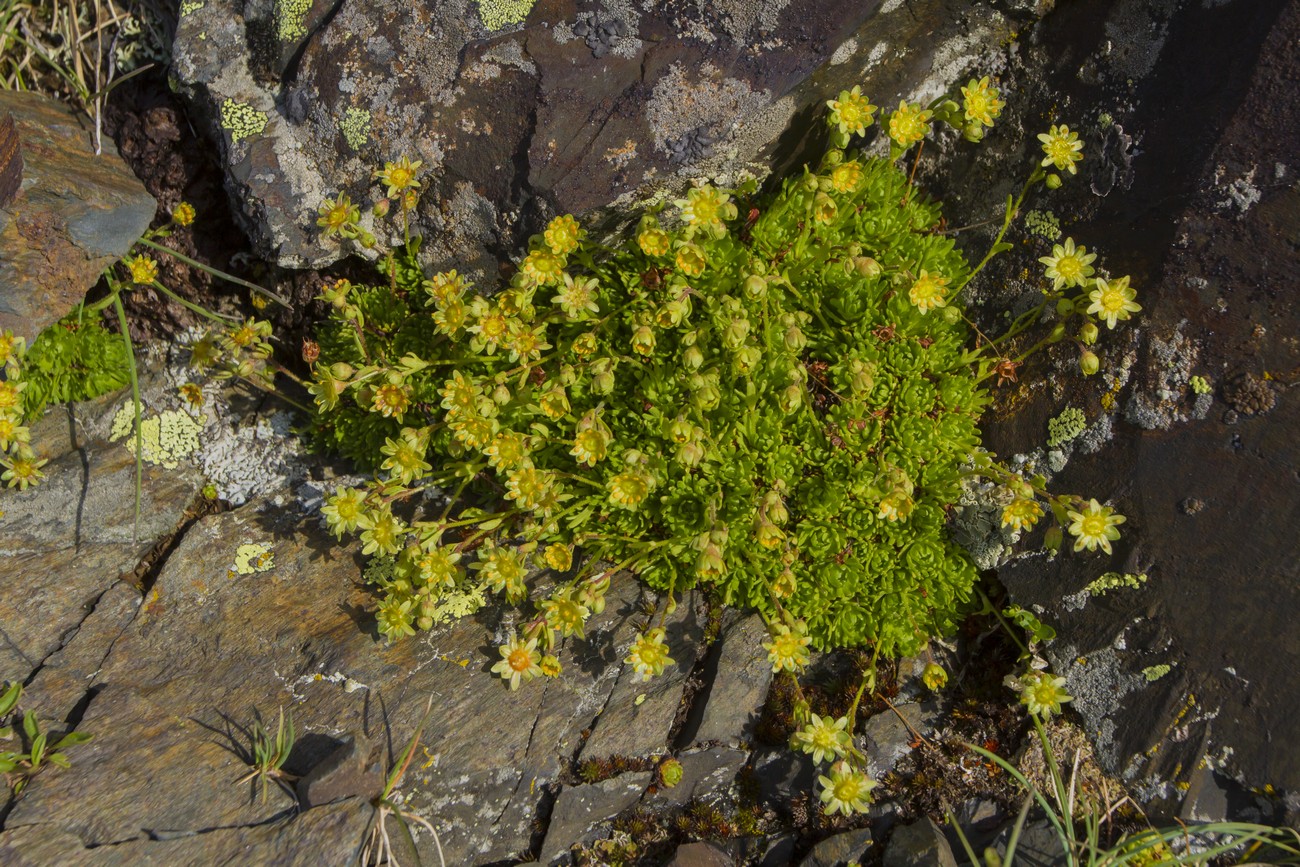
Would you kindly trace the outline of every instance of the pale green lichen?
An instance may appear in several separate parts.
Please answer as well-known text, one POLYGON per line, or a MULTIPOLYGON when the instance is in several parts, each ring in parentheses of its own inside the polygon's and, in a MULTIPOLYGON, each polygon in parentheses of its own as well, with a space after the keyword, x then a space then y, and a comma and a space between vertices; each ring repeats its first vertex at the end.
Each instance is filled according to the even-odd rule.
POLYGON ((271 570, 274 566, 274 555, 269 545, 262 543, 245 543, 238 548, 231 571, 232 575, 250 575, 271 570))
POLYGON ((184 0, 180 6, 179 17, 183 18, 203 8, 205 4, 204 0, 184 0))
POLYGON ((462 589, 452 590, 444 593, 433 609, 431 615, 435 625, 448 623, 476 613, 487 604, 482 586, 475 585, 462 589))
POLYGON ((1147 582, 1148 578, 1147 573, 1135 574, 1130 573, 1106 572, 1085 587, 1085 592, 1092 596, 1102 596, 1112 589, 1127 588, 1135 589, 1139 588, 1147 582))
POLYGON ((283 43, 288 43, 296 41, 306 35, 305 20, 311 5, 310 0, 277 0, 275 7, 275 15, 277 38, 283 43))
POLYGON ((238 102, 228 97, 223 102, 220 109, 221 127, 229 132, 233 143, 263 132, 268 121, 268 117, 265 112, 258 111, 247 104, 238 102))
POLYGON ((510 25, 519 24, 523 22, 537 0, 475 0, 481 21, 488 30, 495 31, 510 25))
MULTIPOLYGON (((200 447, 199 438, 206 416, 192 417, 187 412, 172 410, 142 420, 140 426, 140 443, 141 459, 146 463, 170 469, 177 469, 180 461, 194 454, 200 447)), ((134 427, 134 406, 128 402, 118 411, 111 426, 110 441, 126 440, 129 447, 135 446, 134 427)))
POLYGON ((367 110, 355 107, 349 107, 339 124, 339 128, 346 142, 354 151, 358 151, 367 143, 369 136, 371 113, 367 110))
POLYGON ((1142 669, 1142 674, 1145 678, 1147 682, 1154 682, 1165 676, 1171 670, 1172 666, 1168 664, 1159 664, 1142 669))
POLYGON ((1194 393, 1198 395, 1202 395, 1211 393, 1212 387, 1208 381, 1204 377, 1195 375, 1190 378, 1189 383, 1194 393))
POLYGON ((1026 230, 1031 234, 1039 236, 1051 241, 1059 240, 1061 233, 1060 224, 1057 217, 1050 211, 1031 210, 1026 213, 1025 224, 1026 230))
POLYGON ((1047 446, 1055 448, 1074 439, 1082 433, 1086 427, 1086 418, 1082 410, 1072 407, 1068 407, 1057 416, 1049 421, 1047 446))

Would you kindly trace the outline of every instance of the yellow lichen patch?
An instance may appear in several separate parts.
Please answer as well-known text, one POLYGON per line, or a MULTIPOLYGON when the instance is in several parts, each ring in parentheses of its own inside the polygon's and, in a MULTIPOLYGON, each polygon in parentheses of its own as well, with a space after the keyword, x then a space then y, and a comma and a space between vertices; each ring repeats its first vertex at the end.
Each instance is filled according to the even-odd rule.
POLYGON ((275 7, 275 16, 278 39, 283 43, 292 42, 306 35, 305 20, 311 5, 310 0, 279 0, 275 7))
POLYGON ((230 133, 233 144, 245 138, 260 134, 264 131, 268 120, 266 113, 257 110, 246 104, 228 98, 220 105, 221 127, 230 133))
POLYGON ((477 0, 476 4, 478 8, 480 18, 487 29, 495 31, 509 25, 523 23, 536 0, 477 0))
MULTIPOLYGON (((197 451, 200 444, 198 439, 207 416, 191 417, 187 412, 172 410, 142 420, 140 427, 140 449, 142 461, 170 469, 178 468, 180 461, 197 451)), ((125 440, 128 447, 134 447, 134 409, 132 404, 128 403, 118 411, 112 423, 109 441, 125 440)))
POLYGON ((201 0, 185 0, 180 7, 180 17, 183 18, 201 9, 206 4, 201 0))
POLYGON ((339 129, 348 145, 355 151, 359 151, 369 140, 371 114, 368 110, 351 107, 348 108, 339 124, 339 129))
POLYGON ((240 546, 237 550, 232 571, 238 575, 248 575, 268 571, 274 567, 274 556, 270 546, 263 543, 247 543, 240 546))

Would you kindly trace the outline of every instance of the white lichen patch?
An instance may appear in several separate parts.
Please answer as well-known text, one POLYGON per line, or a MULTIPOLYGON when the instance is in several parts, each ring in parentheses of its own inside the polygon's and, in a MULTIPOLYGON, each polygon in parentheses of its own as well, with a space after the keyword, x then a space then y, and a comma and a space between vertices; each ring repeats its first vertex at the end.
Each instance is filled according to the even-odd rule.
POLYGON ((239 546, 228 574, 232 577, 267 572, 274 568, 274 554, 270 546, 264 543, 246 543, 239 546))
POLYGON ((310 675, 302 675, 294 682, 292 691, 296 692, 297 687, 320 683, 328 683, 342 686, 343 693, 350 694, 370 687, 340 672, 336 671, 330 674, 317 673, 310 675))
POLYGON ((683 64, 673 64, 668 71, 656 84, 646 109, 646 117, 651 129, 656 148, 665 153, 670 153, 668 142, 682 138, 696 129, 708 128, 718 144, 747 118, 754 116, 772 103, 769 91, 755 91, 745 81, 725 77, 717 67, 707 62, 699 67, 696 75, 689 75, 683 64))
POLYGON ((851 37, 840 45, 832 55, 830 59, 830 65, 839 65, 848 61, 858 50, 859 44, 856 38, 851 37))
POLYGON ((1238 219, 1242 218, 1247 212, 1261 200, 1261 192, 1255 183, 1258 167, 1253 166, 1242 175, 1226 183, 1227 168, 1219 164, 1215 170, 1214 187, 1221 197, 1217 206, 1225 211, 1235 212, 1238 219))

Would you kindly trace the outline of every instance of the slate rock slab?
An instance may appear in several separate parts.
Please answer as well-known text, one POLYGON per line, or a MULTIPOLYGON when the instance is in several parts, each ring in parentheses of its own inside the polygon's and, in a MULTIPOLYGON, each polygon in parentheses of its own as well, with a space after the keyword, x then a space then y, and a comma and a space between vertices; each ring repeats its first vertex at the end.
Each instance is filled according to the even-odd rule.
MULTIPOLYGON (((602 738, 613 754, 631 754, 644 745, 666 743, 673 715, 638 710, 623 661, 641 605, 639 585, 624 575, 615 580, 605 612, 588 622, 588 641, 563 647, 564 676, 512 692, 488 670, 510 624, 496 608, 392 646, 378 639, 371 610, 375 599, 360 581, 360 559, 289 509, 249 507, 204 518, 188 529, 159 570, 156 582, 89 684, 92 693, 77 728, 96 737, 80 748, 70 770, 38 776, 5 820, 7 832, 74 836, 84 846, 141 845, 150 840, 212 839, 216 829, 246 829, 291 819, 295 805, 289 794, 272 785, 264 803, 255 784, 236 782, 247 773, 251 726, 256 718, 273 728, 280 707, 292 712, 300 740, 284 768, 307 779, 307 804, 342 797, 366 814, 380 784, 376 764, 385 773, 407 745, 430 696, 434 709, 399 793, 405 806, 437 826, 447 863, 483 863, 526 856, 559 782, 583 748, 583 731, 600 730, 607 715, 623 720, 602 738), (263 546, 265 570, 242 575, 232 566, 243 545, 263 546)), ((699 632, 690 601, 683 601, 668 633, 673 656, 690 659, 679 634, 699 632)), ((436 859, 428 833, 415 835, 423 858, 436 859)), ((340 820, 338 828, 355 829, 355 822, 340 820)))
POLYGON ((0 329, 8 329, 31 340, 42 328, 58 320, 83 298, 104 269, 123 256, 148 227, 156 211, 156 203, 118 155, 111 139, 102 142, 102 154, 95 154, 92 140, 93 128, 88 117, 55 100, 34 93, 0 90, 0 116, 11 113, 21 146, 23 169, 19 193, 0 209, 0 329))
POLYGON ((423 194, 414 228, 428 263, 495 277, 497 252, 513 248, 553 213, 571 212, 592 220, 616 223, 632 206, 681 191, 690 178, 712 176, 729 183, 746 171, 765 176, 773 158, 799 164, 792 152, 826 99, 854 84, 867 83, 880 105, 896 105, 900 97, 932 99, 1031 16, 965 0, 927 0, 905 4, 838 0, 726 0, 708 4, 665 4, 628 0, 547 0, 513 5, 519 16, 502 15, 502 4, 480 0, 415 5, 387 0, 335 3, 205 0, 183 6, 174 48, 174 75, 221 151, 228 183, 241 218, 260 252, 287 267, 320 266, 341 257, 339 245, 320 241, 315 219, 321 200, 342 190, 367 209, 376 197, 371 172, 403 154, 422 161, 423 194))

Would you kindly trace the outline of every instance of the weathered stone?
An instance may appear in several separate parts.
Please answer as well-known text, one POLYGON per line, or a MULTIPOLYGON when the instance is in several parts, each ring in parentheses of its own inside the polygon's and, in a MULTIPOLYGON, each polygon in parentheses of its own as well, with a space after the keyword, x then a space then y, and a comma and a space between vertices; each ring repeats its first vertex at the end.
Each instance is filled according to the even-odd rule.
POLYGON ((748 755, 745 751, 723 748, 712 748, 678 756, 683 772, 682 780, 675 786, 669 787, 659 784, 653 794, 647 796, 644 800, 646 806, 655 810, 683 805, 692 799, 701 800, 713 799, 727 792, 731 787, 739 770, 745 765, 748 755))
MULTIPOLYGON (((1045 651, 1073 696, 1105 770, 1123 775, 1147 803, 1174 812, 1179 802, 1178 787, 1207 756, 1219 771, 1252 787, 1300 788, 1300 755, 1276 747, 1299 739, 1300 649, 1290 640, 1294 586, 1294 527, 1300 519, 1291 468, 1300 463, 1300 402, 1274 378, 1265 394, 1243 382, 1300 365, 1300 348, 1286 336, 1300 330, 1300 305, 1277 289, 1300 281, 1300 197, 1289 180, 1300 123, 1300 96, 1290 84, 1299 65, 1300 5, 1278 0, 1251 4, 1165 4, 1151 13, 1160 23, 1154 64, 1141 77, 1135 109, 1122 120, 1126 129, 1144 131, 1131 188, 1079 207, 1091 220, 1073 231, 1110 255, 1117 273, 1131 273, 1143 307, 1126 339, 1117 331, 1105 353, 1122 378, 1077 390, 1042 389, 1013 421, 988 426, 989 446, 1000 454, 1027 453, 1041 443, 1041 422, 1068 401, 1105 422, 1109 441, 1098 451, 1080 448, 1050 486, 1111 502, 1127 519, 1114 554, 1022 559, 1000 570, 1015 603, 1040 608, 1059 636, 1045 651), (1109 570, 1148 574, 1145 586, 1091 597, 1081 590, 1109 570), (1216 394, 1196 396, 1189 384, 1193 373, 1208 378, 1216 394), (1216 63, 1225 45, 1234 45, 1231 64, 1216 63), (1181 212, 1172 216, 1153 202, 1177 202, 1181 212), (1240 403, 1227 425, 1225 399, 1240 403), (1204 70, 1204 80, 1189 80, 1188 70, 1204 70)), ((1136 6, 1115 2, 1097 11, 1111 38, 1136 6)), ((1078 48, 1110 83, 1125 74, 1088 44, 1078 48)), ((1081 104, 1110 105, 1096 88, 1074 84, 1081 104)), ((1077 62, 1044 78, 1050 84, 1075 76, 1077 62)))
POLYGON ((598 783, 564 788, 556 800, 552 810, 540 861, 544 864, 552 863, 573 845, 593 839, 597 830, 606 822, 638 802, 653 778, 649 771, 624 774, 598 783))
POLYGON ((758 784, 761 798, 764 803, 783 811, 788 811, 790 801, 795 793, 812 791, 817 776, 816 769, 810 757, 786 748, 774 748, 755 751, 752 764, 754 778, 758 784))
POLYGON ((162 538, 176 530, 203 481, 192 469, 165 470, 154 466, 143 469, 139 531, 135 529, 134 489, 136 469, 134 456, 127 448, 84 433, 85 414, 103 406, 103 402, 74 409, 54 409, 32 428, 32 443, 49 456, 44 482, 23 492, 5 491, 2 508, 4 532, 0 545, 0 659, 5 679, 26 680, 55 652, 69 645, 56 663, 62 674, 49 674, 51 692, 43 697, 33 689, 30 698, 40 706, 42 716, 61 719, 80 697, 74 682, 86 688, 85 676, 94 672, 125 613, 133 591, 112 588, 122 577, 130 577, 143 556, 162 538), (78 642, 77 629, 86 620, 91 630, 78 642), (107 606, 103 612, 96 611, 101 598, 107 606), (61 675, 72 679, 55 686, 61 675))
POLYGON ((0 89, 0 116, 11 111, 21 145, 24 165, 20 192, 0 210, 0 327, 30 339, 81 301, 104 269, 126 254, 148 227, 157 204, 118 156, 112 141, 103 141, 103 153, 94 154, 92 121, 86 116, 55 100, 35 93, 0 89))
POLYGON ((722 635, 716 663, 705 697, 696 696, 696 702, 703 700, 702 717, 690 738, 696 743, 719 742, 732 746, 748 741, 759 718, 772 678, 772 671, 762 644, 768 637, 764 621, 756 613, 737 619, 722 635))
MULTIPOLYGON (((702 601, 700 594, 693 591, 684 595, 676 610, 665 622, 666 642, 676 664, 649 681, 642 681, 630 666, 623 667, 591 734, 583 746, 581 755, 582 759, 596 759, 614 756, 644 756, 666 752, 669 733, 680 707, 687 678, 702 648, 704 622, 695 609, 702 601)), ((630 645, 633 633, 627 633, 616 645, 620 653, 630 645)))
POLYGON ((917 734, 928 737, 941 713, 939 705, 932 701, 904 704, 875 714, 863 724, 864 753, 868 756, 868 775, 875 779, 881 779, 894 768, 903 757, 910 753, 917 734))
MULTIPOLYGON (((1060 835, 1046 819, 1039 819, 1026 822, 1019 834, 1017 845, 1014 852, 1014 864, 1022 864, 1026 867, 1064 867, 1071 862, 1066 856, 1060 835)), ((994 844, 996 851, 1005 858, 1014 826, 1010 825, 1002 830, 994 844)))
POLYGON ((941 828, 932 820, 927 817, 913 823, 896 828, 890 838, 882 860, 882 867, 957 867, 957 861, 941 828))
POLYGON ((801 867, 844 867, 852 863, 860 863, 866 860, 866 854, 874 842, 871 828, 864 828, 832 835, 816 844, 801 863, 801 867))
POLYGON ((713 176, 729 184, 745 172, 767 174, 773 157, 798 164, 790 146, 829 96, 864 79, 881 105, 894 105, 900 96, 930 101, 1031 15, 1004 12, 967 0, 939 0, 902 4, 733 0, 690 8, 609 0, 589 9, 569 0, 540 0, 516 20, 498 17, 499 5, 465 0, 426 7, 381 0, 343 4, 331 15, 317 13, 335 3, 265 2, 250 7, 238 0, 208 0, 181 15, 174 50, 176 76, 222 148, 230 189, 259 250, 289 267, 319 265, 339 258, 339 246, 320 242, 315 213, 323 198, 341 190, 367 206, 378 194, 371 170, 404 154, 422 160, 423 197, 413 231, 426 237, 422 250, 433 264, 494 277, 496 252, 513 246, 552 212, 570 212, 596 219, 657 196, 678 193, 690 177, 713 176), (292 26, 284 30, 284 9, 294 10, 292 26))
MULTIPOLYGON (((284 770, 308 776, 349 733, 361 733, 374 746, 356 753, 365 770, 353 787, 375 780, 365 799, 378 795, 378 776, 365 776, 377 762, 386 773, 412 737, 428 696, 435 697, 432 713, 400 788, 404 806, 436 826, 448 863, 479 863, 515 857, 528 850, 540 808, 582 744, 581 732, 597 721, 619 676, 641 589, 625 577, 615 580, 605 612, 588 622, 588 642, 563 646, 564 676, 511 693, 491 671, 487 654, 506 629, 493 609, 390 647, 375 638, 371 595, 359 582, 359 562, 316 527, 283 510, 247 508, 202 519, 189 529, 162 565, 153 589, 100 668, 78 728, 95 736, 72 756, 73 768, 37 776, 5 821, 7 829, 67 830, 89 847, 152 837, 182 835, 256 824, 286 813, 294 801, 274 784, 263 804, 256 782, 236 784, 249 771, 250 726, 257 717, 274 730, 278 706, 292 710, 299 740, 284 770), (272 564, 266 571, 243 575, 231 568, 239 547, 264 544, 272 564)), ((423 858, 436 858, 429 834, 416 832, 423 858)), ((682 604, 676 622, 685 626, 689 604, 682 604)))
POLYGON ((665 867, 730 867, 735 863, 730 853, 716 844, 710 842, 700 841, 679 846, 670 860, 666 862, 665 867))
POLYGON ((374 812, 368 801, 352 799, 268 824, 218 829, 164 839, 139 839, 88 850, 76 834, 50 826, 26 826, 0 832, 0 862, 15 867, 43 867, 47 865, 94 865, 98 867, 147 867, 184 864, 273 864, 299 867, 356 862, 374 812))
POLYGON ((383 788, 384 771, 367 744, 359 743, 355 736, 348 734, 340 744, 297 780, 295 789, 301 809, 309 809, 351 797, 371 797, 383 788))

